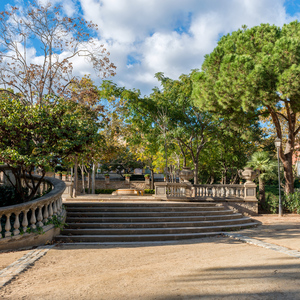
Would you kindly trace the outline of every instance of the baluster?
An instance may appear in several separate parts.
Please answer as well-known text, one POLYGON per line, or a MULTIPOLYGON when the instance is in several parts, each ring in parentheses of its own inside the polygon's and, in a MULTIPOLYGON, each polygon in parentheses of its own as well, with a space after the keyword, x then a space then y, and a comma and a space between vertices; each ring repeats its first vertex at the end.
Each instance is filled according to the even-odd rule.
POLYGON ((215 197, 216 191, 215 192, 215 187, 212 187, 212 197, 215 197))
POLYGON ((225 197, 231 196, 230 195, 230 189, 227 187, 225 187, 225 197))
POLYGON ((11 231, 10 233, 11 228, 10 219, 11 214, 7 214, 6 217, 5 232, 5 237, 10 237, 11 235, 11 231))
POLYGON ((22 222, 23 232, 26 233, 28 224, 28 221, 27 216, 28 210, 24 210, 26 211, 23 211, 23 220, 22 222))
POLYGON ((48 220, 48 215, 49 217, 48 210, 48 205, 45 205, 44 208, 44 215, 43 213, 44 220, 43 220, 45 224, 48 220))
POLYGON ((0 218, 0 238, 2 238, 2 228, 1 221, 2 215, 0 218))
POLYGON ((20 229, 19 214, 21 213, 16 213, 18 214, 15 214, 14 231, 13 232, 14 236, 16 236, 20 234, 20 232, 19 227, 20 229))
POLYGON ((54 200, 53 205, 53 215, 57 215, 57 207, 56 200, 54 200))
POLYGON ((53 214, 53 210, 52 203, 50 203, 49 206, 49 219, 51 219, 53 214))
POLYGON ((58 214, 61 214, 62 210, 62 200, 60 197, 57 201, 57 208, 58 214))
POLYGON ((38 220, 37 225, 38 227, 42 227, 44 225, 42 221, 43 219, 42 211, 42 207, 40 205, 38 209, 37 222, 38 220))
POLYGON ((36 227, 36 218, 35 214, 36 208, 32 208, 31 211, 32 212, 30 221, 31 225, 30 227, 33 229, 37 228, 36 227))

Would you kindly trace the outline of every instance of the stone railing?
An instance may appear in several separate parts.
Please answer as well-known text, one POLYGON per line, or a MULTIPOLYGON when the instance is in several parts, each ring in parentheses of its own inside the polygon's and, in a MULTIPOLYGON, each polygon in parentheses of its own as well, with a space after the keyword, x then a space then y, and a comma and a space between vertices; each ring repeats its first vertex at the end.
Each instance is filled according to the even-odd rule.
POLYGON ((53 186, 50 192, 39 198, 25 203, 4 207, 0 207, 0 220, 6 224, 0 224, 0 250, 32 246, 45 243, 45 239, 52 240, 54 232, 46 234, 42 239, 36 238, 32 239, 32 234, 36 235, 39 229, 44 233, 54 228, 53 221, 54 215, 60 219, 65 218, 65 211, 62 206, 62 195, 66 186, 63 181, 49 177, 45 177, 38 192, 43 193, 49 186, 53 186), (14 241, 16 242, 16 246, 14 246, 14 241), (28 243, 26 240, 28 237, 28 243))
POLYGON ((201 185, 193 185, 193 194, 192 196, 196 198, 205 198, 209 197, 214 198, 239 198, 243 199, 245 194, 245 189, 244 185, 234 184, 228 184, 224 185, 218 184, 208 185, 205 184, 201 185))
POLYGON ((165 199, 170 199, 174 198, 179 199, 187 199, 187 198, 192 196, 192 185, 185 183, 178 183, 162 182, 159 182, 155 183, 155 197, 165 199))
POLYGON ((252 182, 247 182, 243 185, 233 184, 220 185, 216 184, 212 185, 201 184, 197 185, 193 185, 189 183, 181 183, 159 182, 155 184, 155 198, 159 200, 180 201, 202 201, 217 202, 225 207, 242 213, 246 215, 256 215, 258 212, 258 201, 256 197, 256 184, 252 182))

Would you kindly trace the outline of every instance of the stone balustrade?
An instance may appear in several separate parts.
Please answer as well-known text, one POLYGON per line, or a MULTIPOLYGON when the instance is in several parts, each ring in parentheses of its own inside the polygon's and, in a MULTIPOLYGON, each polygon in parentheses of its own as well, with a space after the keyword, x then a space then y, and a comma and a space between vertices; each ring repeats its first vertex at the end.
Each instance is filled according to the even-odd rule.
POLYGON ((258 201, 256 197, 256 184, 252 182, 247 182, 243 185, 235 184, 215 184, 211 185, 205 184, 191 185, 193 184, 182 182, 184 183, 157 182, 159 183, 155 183, 155 199, 174 201, 202 201, 217 202, 226 208, 248 215, 256 215, 258 212, 258 201))
POLYGON ((210 197, 213 198, 239 198, 244 199, 245 189, 244 185, 234 184, 224 184, 226 185, 219 184, 215 184, 209 185, 205 184, 202 184, 198 185, 193 185, 193 197, 198 198, 210 197))
POLYGON ((40 227, 44 233, 54 228, 53 224, 50 223, 54 216, 55 216, 62 220, 65 216, 65 211, 62 206, 62 195, 66 186, 63 181, 49 177, 45 177, 38 192, 42 194, 45 191, 52 185, 52 190, 48 193, 41 197, 25 203, 4 207, 0 207, 0 217, 2 221, 2 225, 0 222, 0 250, 18 248, 24 246, 32 246, 42 244, 45 242, 45 238, 51 240, 53 237, 53 232, 40 239, 36 238, 32 239, 32 234, 36 234, 36 233, 40 227), (26 242, 26 238, 28 238, 28 242, 26 242))
POLYGON ((177 199, 185 199, 191 196, 192 196, 191 191, 192 185, 185 183, 181 183, 161 182, 157 182, 159 183, 155 183, 155 197, 166 199, 176 198, 177 199))

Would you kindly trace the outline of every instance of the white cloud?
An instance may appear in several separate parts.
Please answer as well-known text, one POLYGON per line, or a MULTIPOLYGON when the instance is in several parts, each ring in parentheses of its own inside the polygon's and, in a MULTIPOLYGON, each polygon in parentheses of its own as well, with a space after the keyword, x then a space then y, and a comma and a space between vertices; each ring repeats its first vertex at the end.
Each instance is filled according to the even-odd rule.
MULTIPOLYGON (((244 24, 250 27, 264 23, 271 23, 280 26, 293 20, 299 13, 292 18, 285 13, 285 0, 165 0, 52 0, 51 3, 62 5, 64 12, 70 16, 77 12, 83 15, 86 20, 95 22, 99 27, 99 41, 104 44, 111 54, 110 59, 117 67, 117 75, 111 79, 119 85, 124 85, 128 88, 140 88, 143 94, 148 94, 157 83, 153 75, 157 72, 164 72, 166 76, 176 79, 181 73, 189 73, 191 69, 200 68, 205 54, 210 53, 216 45, 219 38, 223 35, 238 29, 244 24)), ((74 61, 75 74, 82 75, 85 71, 90 73, 95 80, 95 75, 90 65, 76 57, 74 61)))
POLYGON ((283 0, 188 0, 153 0, 149 1, 139 0, 80 0, 85 18, 99 24, 99 32, 102 40, 109 42, 109 50, 111 54, 111 59, 117 66, 117 75, 113 80, 130 88, 141 88, 143 94, 150 92, 152 87, 157 84, 154 74, 160 71, 172 78, 176 78, 183 73, 189 73, 191 69, 200 68, 203 61, 204 55, 212 51, 221 35, 229 33, 245 24, 250 27, 264 23, 274 23, 279 26, 291 21, 285 11, 283 0), (127 62, 128 55, 137 60, 137 64, 133 61, 127 62))

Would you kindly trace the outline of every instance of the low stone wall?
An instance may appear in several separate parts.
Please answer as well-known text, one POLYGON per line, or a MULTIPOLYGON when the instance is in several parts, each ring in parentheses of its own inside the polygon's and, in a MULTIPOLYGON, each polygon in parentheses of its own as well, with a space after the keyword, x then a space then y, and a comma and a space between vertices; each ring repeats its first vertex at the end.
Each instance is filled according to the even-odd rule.
MULTIPOLYGON (((117 180, 115 181, 109 180, 111 181, 107 182, 103 180, 96 180, 95 183, 95 188, 98 189, 126 189, 130 188, 131 189, 140 189, 138 190, 150 189, 150 183, 148 184, 142 181, 130 181, 129 183, 125 181, 121 181, 117 180)), ((81 193, 82 189, 82 181, 80 180, 78 180, 77 191, 79 193, 81 193)))
POLYGON ((254 216, 258 215, 258 202, 256 201, 224 201, 220 202, 225 208, 233 210, 235 212, 242 213, 243 215, 250 216, 254 216))

